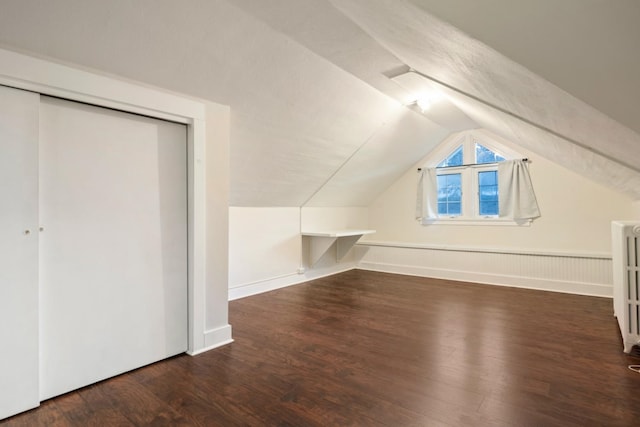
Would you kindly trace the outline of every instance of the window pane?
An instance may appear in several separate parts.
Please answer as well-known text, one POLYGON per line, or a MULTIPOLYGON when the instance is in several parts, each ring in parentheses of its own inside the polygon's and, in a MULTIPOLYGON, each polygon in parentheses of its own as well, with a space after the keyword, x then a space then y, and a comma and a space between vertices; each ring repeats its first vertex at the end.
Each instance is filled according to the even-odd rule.
POLYGON ((497 171, 485 171, 478 173, 478 180, 479 186, 478 190, 479 198, 479 215, 499 215, 498 200, 498 194, 497 171))
POLYGON ((480 205, 480 214, 483 215, 487 216, 492 215, 498 215, 498 203, 496 202, 482 202, 481 200, 480 205))
POLYGON ((463 164, 463 147, 460 145, 457 149, 441 162, 436 166, 438 167, 459 166, 463 164))
POLYGON ((446 216, 455 216, 461 214, 462 195, 461 184, 461 174, 442 174, 437 176, 438 194, 438 214, 446 216))
POLYGON ((461 215, 461 202, 453 203, 450 202, 448 205, 448 214, 452 216, 457 216, 461 215))
POLYGON ((479 180, 480 186, 486 186, 497 185, 497 173, 494 171, 490 172, 480 172, 479 175, 479 180))
POLYGON ((480 164, 489 163, 499 162, 505 160, 505 158, 499 154, 489 149, 478 143, 475 143, 476 163, 480 164))

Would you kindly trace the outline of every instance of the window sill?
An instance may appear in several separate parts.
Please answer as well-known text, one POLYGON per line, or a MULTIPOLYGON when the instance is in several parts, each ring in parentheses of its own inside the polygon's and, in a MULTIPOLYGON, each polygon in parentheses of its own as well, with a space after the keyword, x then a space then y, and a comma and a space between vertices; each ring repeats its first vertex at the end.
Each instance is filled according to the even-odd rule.
POLYGON ((453 225, 476 226, 523 226, 527 227, 531 225, 532 219, 522 220, 504 219, 492 217, 484 218, 476 218, 472 219, 455 217, 456 218, 439 218, 431 220, 424 220, 420 223, 423 225, 453 225))

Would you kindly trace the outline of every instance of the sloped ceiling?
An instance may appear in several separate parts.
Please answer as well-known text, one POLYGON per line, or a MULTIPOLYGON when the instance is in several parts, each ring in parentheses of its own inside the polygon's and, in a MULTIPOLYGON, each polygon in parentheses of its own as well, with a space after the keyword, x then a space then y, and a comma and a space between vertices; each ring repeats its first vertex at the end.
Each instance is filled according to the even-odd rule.
POLYGON ((640 168, 640 135, 492 49, 431 15, 410 1, 381 0, 373 2, 362 0, 332 0, 335 5, 407 65, 436 80, 446 84, 440 87, 447 92, 460 108, 479 124, 512 141, 525 147, 540 155, 628 194, 636 199, 640 197, 640 168))
POLYGON ((635 131, 640 133, 640 56, 637 52, 640 39, 640 2, 633 0, 604 1, 600 0, 547 0, 525 1, 501 0, 412 0, 413 4, 460 29, 472 37, 486 44, 512 60, 635 131))
MULTIPOLYGON (((572 82, 565 63, 580 65, 576 58, 562 62, 541 47, 530 56, 516 57, 518 46, 531 49, 528 37, 543 37, 544 43, 579 41, 531 24, 519 39, 517 22, 527 23, 532 14, 543 25, 547 12, 555 26, 572 25, 586 32, 566 10, 555 11, 557 2, 546 0, 531 14, 531 6, 516 8, 507 1, 331 0, 190 0, 178 2, 167 0, 3 0, 0 18, 0 42, 3 46, 135 80, 231 106, 231 204, 237 206, 365 206, 451 132, 481 125, 534 151, 603 181, 639 199, 640 136, 628 127, 639 126, 640 98, 629 88, 622 108, 617 102, 622 86, 605 95, 606 81, 587 91, 597 76, 620 77, 620 85, 635 83, 637 56, 626 36, 637 29, 619 29, 611 16, 602 31, 621 39, 617 47, 635 57, 630 63, 633 76, 600 67, 572 82), (387 78, 408 65, 447 84, 452 101, 426 117, 399 105, 409 94, 387 78), (494 46, 500 53, 430 14, 433 10, 437 15, 457 23, 471 35, 492 45, 496 38, 511 40, 494 46), (515 10, 515 20, 490 18, 502 7, 515 10), (571 93, 566 92, 502 55, 515 59, 571 93), (471 19, 474 9, 480 22, 497 23, 491 32, 471 19), (447 115, 456 105, 461 111, 447 115)), ((599 13, 596 2, 570 0, 581 5, 591 20, 599 13)), ((578 56, 584 55, 590 47, 580 45, 578 56)), ((611 56, 608 63, 613 67, 618 59, 611 56)), ((597 57, 583 66, 599 64, 597 57)), ((632 7, 616 10, 630 14, 632 7)))
POLYGON ((229 105, 232 110, 231 137, 231 204, 239 206, 299 206, 392 115, 397 114, 399 107, 397 102, 239 9, 232 2, 200 0, 182 2, 150 0, 132 1, 122 0, 3 1, 0 17, 0 42, 8 46, 229 105))

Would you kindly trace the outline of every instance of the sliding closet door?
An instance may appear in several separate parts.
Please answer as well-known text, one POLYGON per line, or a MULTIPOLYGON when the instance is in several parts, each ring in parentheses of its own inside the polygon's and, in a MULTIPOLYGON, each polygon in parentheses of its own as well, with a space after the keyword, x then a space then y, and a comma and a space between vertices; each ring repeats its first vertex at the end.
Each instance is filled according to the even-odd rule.
POLYGON ((44 229, 40 234, 41 349, 40 372, 40 398, 46 399, 187 350, 187 163, 186 126, 42 96, 40 108, 40 221, 44 229))
POLYGON ((0 86, 0 387, 0 419, 31 408, 38 406, 38 245, 37 176, 38 159, 37 155, 39 95, 32 93, 0 86))

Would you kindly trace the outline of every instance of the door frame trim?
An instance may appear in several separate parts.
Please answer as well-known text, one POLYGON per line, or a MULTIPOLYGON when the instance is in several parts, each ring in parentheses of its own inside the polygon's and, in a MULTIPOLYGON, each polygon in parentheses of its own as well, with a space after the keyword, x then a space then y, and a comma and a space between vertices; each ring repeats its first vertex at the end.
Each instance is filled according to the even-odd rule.
POLYGON ((176 122, 187 125, 188 163, 188 339, 188 353, 193 355, 231 341, 230 328, 227 324, 218 344, 207 338, 206 275, 206 107, 204 103, 164 91, 78 69, 73 67, 5 50, 0 48, 0 84, 47 95, 176 122))

